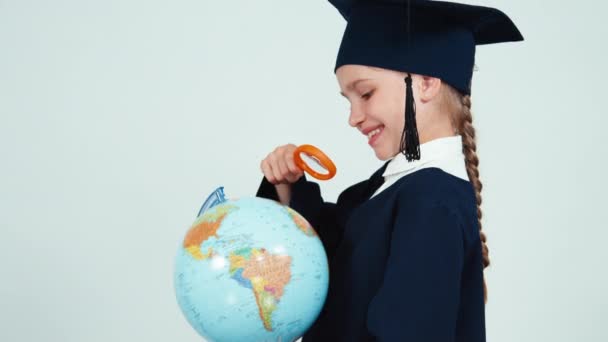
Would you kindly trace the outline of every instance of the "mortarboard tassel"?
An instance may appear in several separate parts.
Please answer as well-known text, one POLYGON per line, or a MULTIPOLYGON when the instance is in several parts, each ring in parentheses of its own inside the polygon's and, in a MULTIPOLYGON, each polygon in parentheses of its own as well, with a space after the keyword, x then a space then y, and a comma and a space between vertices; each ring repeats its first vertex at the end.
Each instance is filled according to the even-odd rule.
MULTIPOLYGON (((405 156, 408 161, 416 160, 420 160, 420 154, 419 137, 416 122, 415 101, 414 101, 412 85, 412 78, 409 72, 407 76, 404 80, 406 84, 405 105, 405 121, 404 128, 401 139, 400 150, 405 156)), ((408 51, 410 46, 410 1, 408 0, 407 3, 407 29, 408 51)))
POLYGON ((419 137, 416 122, 415 102, 413 97, 412 78, 408 72, 408 76, 404 79, 406 84, 405 111, 405 123, 401 141, 400 149, 408 161, 416 160, 420 160, 420 154, 419 137))

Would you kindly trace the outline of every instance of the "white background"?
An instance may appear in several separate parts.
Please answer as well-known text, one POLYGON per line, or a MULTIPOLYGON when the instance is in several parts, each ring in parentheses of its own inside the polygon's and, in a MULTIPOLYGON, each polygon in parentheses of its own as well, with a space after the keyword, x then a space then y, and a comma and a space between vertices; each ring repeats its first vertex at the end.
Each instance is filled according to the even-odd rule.
MULTIPOLYGON (((321 185, 326 199, 333 201, 344 187, 367 177, 380 165, 362 135, 347 125, 349 103, 340 96, 333 68, 345 21, 327 1, 61 0, 52 1, 0 0, 0 341, 200 341, 177 307, 172 282, 173 261, 178 245, 205 197, 220 184, 231 197, 253 196, 261 179, 259 163, 277 144, 316 144, 331 156, 338 166, 338 176, 321 185)), ((490 296, 486 313, 488 341, 607 341, 608 294, 607 255, 606 165, 606 48, 605 1, 488 1, 473 3, 498 7, 514 19, 527 41, 478 47, 473 86, 473 113, 478 135, 484 218, 492 264, 486 271, 490 296)))

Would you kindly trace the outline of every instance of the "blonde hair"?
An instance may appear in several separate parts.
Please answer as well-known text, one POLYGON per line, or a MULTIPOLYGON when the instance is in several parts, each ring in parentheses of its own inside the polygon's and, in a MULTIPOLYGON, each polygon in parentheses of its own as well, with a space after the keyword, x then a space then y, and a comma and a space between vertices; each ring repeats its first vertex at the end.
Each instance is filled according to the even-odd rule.
MULTIPOLYGON (((467 173, 469 179, 473 186, 475 193, 477 208, 477 215, 482 253, 482 263, 484 269, 490 265, 489 254, 486 235, 482 230, 482 225, 481 221, 482 217, 481 205, 482 201, 481 192, 483 186, 479 176, 479 160, 476 150, 476 140, 475 129, 472 122, 471 103, 470 95, 462 95, 459 91, 444 83, 442 93, 443 99, 442 103, 447 106, 446 110, 450 113, 450 117, 453 126, 457 134, 461 135, 467 173)), ((484 303, 487 303, 487 287, 485 277, 483 278, 484 294, 484 303)))

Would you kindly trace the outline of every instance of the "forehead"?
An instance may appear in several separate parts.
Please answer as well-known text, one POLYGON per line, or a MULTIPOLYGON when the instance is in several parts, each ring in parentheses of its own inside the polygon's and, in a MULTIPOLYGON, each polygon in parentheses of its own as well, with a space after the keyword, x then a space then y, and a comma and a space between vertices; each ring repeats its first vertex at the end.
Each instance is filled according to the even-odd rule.
POLYGON ((341 89, 344 91, 350 90, 356 82, 368 79, 379 79, 386 78, 391 72, 391 70, 384 69, 376 67, 367 66, 363 65, 356 65, 350 64, 348 65, 344 65, 340 67, 336 70, 336 76, 341 89))
POLYGON ((360 78, 368 78, 375 74, 378 71, 375 68, 363 65, 346 65, 339 67, 336 71, 336 76, 341 84, 343 82, 348 83, 349 81, 353 81, 360 78))

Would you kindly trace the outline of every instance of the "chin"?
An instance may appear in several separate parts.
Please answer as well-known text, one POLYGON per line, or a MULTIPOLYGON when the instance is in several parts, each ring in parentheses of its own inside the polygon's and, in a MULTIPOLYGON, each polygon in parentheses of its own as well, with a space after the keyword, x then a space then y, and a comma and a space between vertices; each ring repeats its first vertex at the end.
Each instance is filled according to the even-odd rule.
POLYGON ((376 156, 379 160, 384 161, 385 161, 392 158, 395 154, 396 153, 391 153, 388 151, 380 149, 381 150, 374 150, 376 156))

